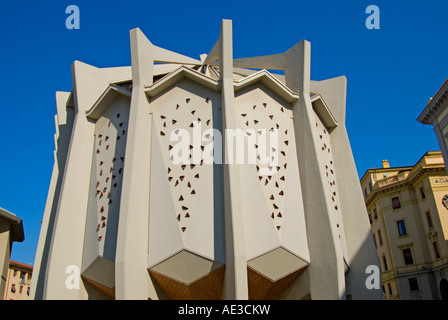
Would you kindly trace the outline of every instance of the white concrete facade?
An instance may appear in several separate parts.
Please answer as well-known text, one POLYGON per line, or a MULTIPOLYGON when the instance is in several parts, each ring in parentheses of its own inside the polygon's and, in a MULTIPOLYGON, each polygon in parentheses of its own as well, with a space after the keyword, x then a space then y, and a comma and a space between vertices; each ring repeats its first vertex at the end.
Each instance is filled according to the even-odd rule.
POLYGON ((283 54, 233 60, 232 22, 224 19, 218 40, 209 53, 197 60, 154 46, 138 28, 130 31, 132 67, 98 69, 77 61, 73 65, 73 92, 57 94, 56 140, 55 163, 36 258, 31 296, 36 299, 319 299, 381 299, 381 289, 366 289, 366 268, 371 265, 379 266, 345 126, 346 78, 342 77, 321 81, 310 80, 310 42, 302 41, 283 54), (68 289, 66 268, 71 265, 80 269, 79 289, 68 289), (185 134, 191 137, 186 161, 177 164, 174 157, 185 134), (243 163, 235 163, 238 156, 238 141, 246 146, 243 163), (285 75, 269 73, 266 69, 284 69, 285 75), (209 163, 205 155, 214 154, 215 162, 209 163), (249 153, 257 157, 255 162, 249 161, 249 153))

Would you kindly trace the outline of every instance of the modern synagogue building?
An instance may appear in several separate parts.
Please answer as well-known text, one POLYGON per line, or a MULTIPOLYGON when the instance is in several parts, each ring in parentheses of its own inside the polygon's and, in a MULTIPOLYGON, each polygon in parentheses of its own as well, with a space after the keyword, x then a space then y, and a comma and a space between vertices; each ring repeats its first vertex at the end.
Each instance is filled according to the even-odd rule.
POLYGON ((346 78, 342 76, 322 81, 310 81, 310 43, 303 40, 284 53, 250 58, 232 59, 232 21, 223 20, 219 38, 212 49, 197 60, 153 45, 138 28, 130 31, 130 41, 132 66, 101 69, 76 61, 72 65, 73 91, 56 93, 57 112, 55 161, 34 268, 31 298, 38 299, 372 299, 381 299, 381 274, 377 274, 377 290, 368 285, 371 267, 379 265, 345 125, 346 78), (265 70, 284 70, 283 76, 265 70))

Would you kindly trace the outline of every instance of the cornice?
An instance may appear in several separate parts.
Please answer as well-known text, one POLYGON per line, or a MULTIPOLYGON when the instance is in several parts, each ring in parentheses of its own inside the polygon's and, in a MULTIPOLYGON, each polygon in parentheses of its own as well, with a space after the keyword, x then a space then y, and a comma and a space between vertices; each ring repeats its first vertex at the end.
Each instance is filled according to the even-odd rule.
POLYGON ((415 171, 410 173, 405 179, 397 182, 389 184, 379 188, 375 189, 370 192, 365 200, 367 208, 379 195, 387 193, 395 190, 413 187, 419 178, 429 173, 434 172, 440 171, 445 172, 445 166, 438 164, 429 164, 422 166, 415 171))
POLYGON ((423 111, 417 119, 420 123, 425 124, 432 124, 440 110, 447 106, 448 88, 448 78, 439 89, 436 93, 435 96, 428 101, 427 105, 423 111))

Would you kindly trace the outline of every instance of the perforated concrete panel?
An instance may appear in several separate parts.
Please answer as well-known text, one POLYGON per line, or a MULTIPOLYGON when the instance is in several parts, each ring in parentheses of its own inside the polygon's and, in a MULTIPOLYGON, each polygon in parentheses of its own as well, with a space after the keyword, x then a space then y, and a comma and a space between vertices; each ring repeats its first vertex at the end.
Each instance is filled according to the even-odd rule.
POLYGON ((83 276, 110 288, 114 288, 115 270, 114 264, 116 249, 118 222, 120 210, 120 202, 123 172, 124 168, 125 154, 129 112, 129 98, 121 97, 110 105, 96 122, 95 127, 94 146, 90 192, 85 235, 85 240, 82 270, 83 276))
POLYGON ((255 158, 255 163, 245 165, 242 193, 245 200, 244 207, 246 253, 249 260, 279 246, 283 246, 308 261, 309 257, 303 207, 302 203, 299 172, 296 154, 296 148, 292 118, 292 107, 260 82, 237 92, 235 101, 241 127, 245 134, 245 144, 248 150, 254 152, 255 158))
POLYGON ((341 205, 339 199, 336 173, 333 156, 333 153, 329 128, 326 126, 318 115, 314 113, 315 124, 318 144, 317 149, 321 163, 320 165, 321 173, 324 178, 326 185, 325 184, 326 195, 321 195, 327 198, 329 205, 330 216, 332 221, 332 228, 334 229, 338 239, 339 244, 343 253, 346 264, 348 259, 342 215, 341 205))
POLYGON ((224 248, 223 209, 216 205, 220 197, 215 195, 223 191, 219 179, 216 175, 214 163, 209 163, 207 155, 213 152, 213 129, 220 128, 219 115, 221 102, 218 94, 189 80, 183 80, 174 87, 169 88, 153 99, 152 156, 151 163, 152 169, 150 202, 149 245, 148 265, 150 267, 176 252, 183 249, 188 249, 215 261, 224 262, 224 248))

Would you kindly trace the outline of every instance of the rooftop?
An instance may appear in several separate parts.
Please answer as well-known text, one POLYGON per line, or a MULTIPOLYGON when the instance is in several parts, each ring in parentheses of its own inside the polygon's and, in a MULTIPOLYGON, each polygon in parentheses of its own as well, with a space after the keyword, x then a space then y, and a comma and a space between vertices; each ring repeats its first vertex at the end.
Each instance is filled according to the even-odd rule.
POLYGON ((392 185, 405 180, 408 180, 408 178, 414 179, 420 175, 423 169, 444 169, 445 167, 441 152, 442 151, 428 151, 419 159, 415 165, 411 166, 392 167, 374 168, 368 169, 360 180, 363 184, 370 175, 383 174, 383 178, 379 179, 375 179, 372 189, 373 190, 392 185))
POLYGON ((14 267, 18 268, 27 269, 28 271, 32 271, 33 270, 33 266, 31 265, 26 264, 19 262, 11 260, 10 261, 10 267, 14 267))

